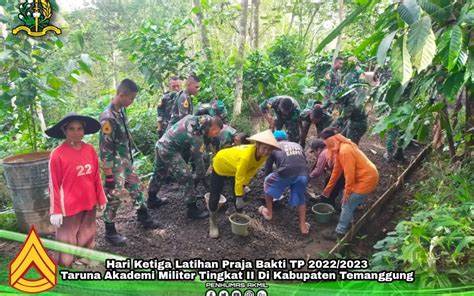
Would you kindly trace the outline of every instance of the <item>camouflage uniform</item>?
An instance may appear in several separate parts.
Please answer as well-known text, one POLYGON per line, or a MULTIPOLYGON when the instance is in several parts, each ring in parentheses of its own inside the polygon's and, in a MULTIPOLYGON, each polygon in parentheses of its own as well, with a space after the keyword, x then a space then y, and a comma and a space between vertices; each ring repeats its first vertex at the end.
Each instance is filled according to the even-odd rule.
POLYGON ((367 115, 364 110, 363 106, 357 106, 353 97, 358 93, 354 92, 340 99, 341 115, 330 125, 334 127, 342 128, 342 135, 350 139, 355 143, 358 144, 362 136, 364 135, 368 128, 367 115))
POLYGON ((209 103, 201 103, 197 106, 196 110, 195 115, 202 115, 219 116, 223 121, 227 121, 226 120, 228 113, 226 108, 224 104, 221 100, 214 100, 209 103))
MULTIPOLYGON (((302 132, 300 141, 300 145, 305 149, 306 139, 307 135, 312 123, 311 120, 311 114, 316 105, 316 100, 310 99, 307 103, 305 109, 301 112, 300 116, 300 120, 302 124, 302 132)), ((316 124, 317 133, 320 134, 323 129, 330 126, 332 119, 331 115, 324 111, 323 110, 323 115, 321 120, 316 124)))
POLYGON ((359 84, 366 83, 365 77, 365 73, 363 69, 360 66, 356 65, 354 69, 353 69, 346 75, 344 79, 344 83, 346 86, 350 86, 354 84, 359 84))
POLYGON ((183 193, 187 204, 192 204, 196 202, 195 192, 193 178, 186 158, 189 153, 195 167, 195 178, 205 176, 206 170, 204 165, 203 156, 205 152, 204 136, 212 124, 212 119, 209 115, 200 116, 188 115, 169 128, 160 140, 156 143, 155 150, 155 161, 153 174, 150 181, 148 192, 159 192, 164 179, 170 174, 176 179, 181 188, 183 188, 183 193))
POLYGON ((188 93, 184 90, 179 92, 173 104, 171 111, 171 116, 167 129, 168 130, 170 129, 172 125, 173 125, 179 121, 187 115, 192 115, 193 113, 193 105, 191 96, 187 94, 188 93))
POLYGON ((178 93, 173 91, 169 91, 165 93, 164 93, 162 98, 160 102, 157 107, 157 121, 159 125, 158 131, 159 129, 158 135, 159 139, 163 135, 167 128, 170 120, 171 118, 171 110, 178 93))
POLYGON ((324 107, 327 108, 331 113, 332 109, 332 105, 331 99, 339 92, 339 88, 341 84, 341 79, 339 74, 338 71, 333 68, 331 68, 325 75, 325 86, 324 107))
POLYGON ((118 193, 125 187, 128 191, 134 202, 139 204, 140 206, 144 204, 144 195, 140 188, 140 181, 138 175, 134 172, 131 145, 131 137, 129 132, 128 123, 124 108, 116 111, 111 103, 101 114, 99 120, 102 126, 99 136, 100 157, 102 168, 112 168, 112 172, 116 183, 116 190, 107 193, 108 201, 103 216, 105 222, 113 222, 121 202, 118 193))
POLYGON ((233 145, 235 137, 237 133, 237 130, 236 130, 230 126, 226 125, 224 125, 218 137, 214 138, 212 141, 212 147, 213 145, 215 151, 212 151, 215 153, 220 150, 222 149, 231 147, 233 145))
POLYGON ((386 152, 383 157, 388 161, 390 161, 394 159, 403 161, 405 158, 403 154, 403 140, 400 135, 400 130, 396 127, 389 130, 386 135, 386 152), (395 149, 396 147, 396 151, 395 153, 395 149))
POLYGON ((273 119, 274 123, 274 128, 277 130, 281 130, 285 126, 287 130, 288 138, 289 141, 298 143, 300 138, 299 122, 300 112, 300 107, 298 102, 294 98, 287 96, 276 96, 268 99, 261 103, 260 106, 261 112, 265 114, 273 110, 277 117, 273 119), (293 103, 293 108, 289 118, 285 118, 283 114, 280 112, 279 107, 280 101, 285 98, 290 98, 293 103))

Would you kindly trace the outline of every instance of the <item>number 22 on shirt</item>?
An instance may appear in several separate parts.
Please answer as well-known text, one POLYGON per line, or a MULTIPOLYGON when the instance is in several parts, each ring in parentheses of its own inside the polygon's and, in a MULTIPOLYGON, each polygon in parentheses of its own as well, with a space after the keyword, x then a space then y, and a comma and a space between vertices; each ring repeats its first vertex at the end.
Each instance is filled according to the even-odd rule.
POLYGON ((82 176, 87 175, 92 173, 92 166, 89 164, 87 164, 83 166, 81 165, 77 166, 76 169, 78 172, 77 176, 82 176))

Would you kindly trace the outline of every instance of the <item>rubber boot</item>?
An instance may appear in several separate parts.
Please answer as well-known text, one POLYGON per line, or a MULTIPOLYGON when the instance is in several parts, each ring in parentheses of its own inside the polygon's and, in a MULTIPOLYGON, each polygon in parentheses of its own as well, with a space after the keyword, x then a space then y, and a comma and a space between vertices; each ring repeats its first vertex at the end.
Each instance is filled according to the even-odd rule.
POLYGON ((147 204, 148 209, 157 209, 164 205, 169 204, 169 200, 166 198, 158 198, 157 196, 157 192, 153 192, 149 191, 148 193, 148 197, 147 204))
POLYGON ((192 203, 187 205, 188 209, 187 210, 187 217, 191 219, 204 219, 208 217, 209 217, 209 212, 206 210, 202 210, 197 207, 196 203, 192 203))
POLYGON ((388 163, 393 162, 393 157, 391 153, 387 152, 386 151, 383 155, 384 160, 388 163))
POLYGON ((106 241, 110 243, 115 246, 124 246, 127 240, 126 237, 125 237, 121 235, 117 232, 115 227, 115 223, 111 222, 105 222, 105 231, 106 229, 105 237, 106 241))
POLYGON ((214 239, 219 237, 219 230, 217 220, 217 211, 213 211, 215 212, 210 212, 209 221, 209 232, 210 238, 214 238, 214 239))
POLYGON ((405 160, 406 162, 406 158, 404 157, 403 150, 401 149, 397 149, 397 150, 393 158, 396 160, 404 162, 405 160))
POLYGON ((335 231, 324 231, 321 233, 323 238, 325 238, 327 240, 331 240, 336 241, 341 239, 346 235, 342 233, 339 233, 334 230, 335 231))
POLYGON ((143 204, 137 211, 137 219, 144 228, 149 229, 153 229, 160 228, 161 226, 159 223, 154 221, 151 217, 148 212, 148 210, 143 204))

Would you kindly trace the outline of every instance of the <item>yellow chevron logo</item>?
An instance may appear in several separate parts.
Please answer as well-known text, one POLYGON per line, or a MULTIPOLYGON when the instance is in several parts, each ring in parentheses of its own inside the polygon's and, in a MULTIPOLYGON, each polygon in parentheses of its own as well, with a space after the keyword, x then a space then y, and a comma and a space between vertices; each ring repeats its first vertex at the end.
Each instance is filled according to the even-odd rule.
POLYGON ((9 276, 10 286, 20 291, 30 293, 38 293, 46 291, 57 285, 57 265, 48 254, 42 244, 34 226, 32 226, 27 238, 18 254, 9 265, 9 276), (35 268, 41 276, 39 279, 33 280, 26 279, 25 276, 31 268, 35 268))

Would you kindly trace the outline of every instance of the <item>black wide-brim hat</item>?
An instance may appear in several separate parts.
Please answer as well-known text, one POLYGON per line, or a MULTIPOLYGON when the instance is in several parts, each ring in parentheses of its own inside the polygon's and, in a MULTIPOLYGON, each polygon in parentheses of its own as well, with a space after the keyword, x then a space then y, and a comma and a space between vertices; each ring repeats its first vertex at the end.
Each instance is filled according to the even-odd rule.
POLYGON ((99 122, 93 118, 85 116, 80 115, 74 112, 70 112, 66 116, 53 126, 44 132, 50 137, 60 139, 65 139, 66 137, 62 129, 65 125, 72 121, 79 121, 85 123, 84 130, 84 134, 94 134, 100 130, 101 126, 99 122))

